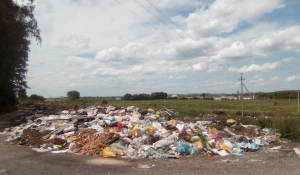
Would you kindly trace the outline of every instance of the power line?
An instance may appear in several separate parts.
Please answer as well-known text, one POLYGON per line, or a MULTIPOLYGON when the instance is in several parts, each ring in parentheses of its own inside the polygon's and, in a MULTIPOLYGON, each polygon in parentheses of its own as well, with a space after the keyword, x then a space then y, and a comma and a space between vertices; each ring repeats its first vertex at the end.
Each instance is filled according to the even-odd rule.
MULTIPOLYGON (((121 3, 119 1, 115 0, 115 1, 128 10, 142 20, 149 25, 152 26, 152 27, 160 32, 168 38, 172 40, 173 39, 159 29, 144 19, 137 14, 133 11, 131 10, 121 3)), ((173 41, 180 45, 183 46, 181 44, 175 41, 173 41)))
POLYGON ((186 42, 187 42, 193 46, 191 47, 195 47, 198 51, 203 52, 199 49, 192 43, 187 40, 185 40, 187 39, 183 37, 177 32, 172 28, 169 26, 162 20, 157 16, 154 14, 148 9, 146 7, 136 0, 133 0, 136 2, 147 11, 153 16, 156 18, 163 24, 171 30, 186 42))
MULTIPOLYGON (((127 7, 121 3, 117 0, 115 0, 116 2, 122 6, 135 15, 143 21, 155 29, 160 32, 164 35, 171 40, 173 39, 159 29, 144 19, 138 15, 138 14, 131 10, 127 7)), ((185 47, 187 48, 186 46, 185 46, 174 40, 172 41, 174 42, 180 46, 185 47)), ((190 48, 188 48, 188 49, 192 49, 190 48)))
POLYGON ((187 36, 189 36, 190 39, 195 40, 194 38, 189 35, 189 34, 184 31, 184 29, 183 29, 174 23, 172 23, 174 22, 170 20, 168 16, 167 16, 162 12, 148 0, 144 0, 146 1, 153 7, 161 14, 165 17, 165 19, 169 20, 168 21, 179 29, 183 31, 187 36))

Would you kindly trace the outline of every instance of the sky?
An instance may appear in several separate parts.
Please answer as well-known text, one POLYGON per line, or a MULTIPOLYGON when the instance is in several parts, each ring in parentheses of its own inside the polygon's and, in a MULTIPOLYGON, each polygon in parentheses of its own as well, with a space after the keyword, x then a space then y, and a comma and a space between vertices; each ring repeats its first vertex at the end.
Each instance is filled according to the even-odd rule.
POLYGON ((284 90, 295 90, 300 88, 299 58, 300 54, 300 1, 295 0, 169 0, 36 0, 34 14, 41 30, 42 44, 38 45, 33 39, 29 56, 27 79, 29 88, 27 91, 28 95, 37 94, 46 97, 57 97, 66 96, 67 91, 76 90, 83 96, 117 96, 129 93, 133 94, 165 91, 169 94, 196 93, 236 93, 240 88, 239 78, 243 72, 245 86, 252 92, 266 92, 284 90))

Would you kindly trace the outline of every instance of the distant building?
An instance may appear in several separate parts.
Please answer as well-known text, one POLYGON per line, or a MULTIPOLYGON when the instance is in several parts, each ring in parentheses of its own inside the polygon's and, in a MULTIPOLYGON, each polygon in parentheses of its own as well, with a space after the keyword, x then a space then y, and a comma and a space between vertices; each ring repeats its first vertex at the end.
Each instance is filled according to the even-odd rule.
POLYGON ((115 100, 121 100, 121 97, 116 97, 115 100))
POLYGON ((216 100, 237 100, 237 97, 233 96, 219 96, 217 97, 213 97, 215 101, 216 100))
MULTIPOLYGON (((250 96, 252 97, 247 96, 243 96, 243 99, 246 100, 250 100, 255 99, 255 95, 250 96)), ((237 99, 240 100, 241 98, 240 94, 237 99)))

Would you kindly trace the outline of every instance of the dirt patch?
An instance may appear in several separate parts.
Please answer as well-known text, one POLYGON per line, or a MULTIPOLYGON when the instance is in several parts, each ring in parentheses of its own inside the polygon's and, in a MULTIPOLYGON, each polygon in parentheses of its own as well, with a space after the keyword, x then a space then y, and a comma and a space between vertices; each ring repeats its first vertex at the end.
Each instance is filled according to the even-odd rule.
POLYGON ((41 138, 51 132, 50 131, 40 132, 38 130, 30 129, 25 129, 21 137, 17 139, 12 141, 13 142, 11 143, 24 145, 35 148, 39 148, 40 146, 45 144, 45 147, 51 147, 54 145, 58 145, 62 146, 62 150, 63 149, 68 147, 68 144, 66 140, 58 138, 48 139, 50 140, 43 140, 45 139, 41 138))
POLYGON ((112 135, 108 133, 97 133, 97 131, 93 129, 82 129, 78 135, 77 134, 78 140, 76 143, 76 149, 73 151, 76 153, 81 153, 87 155, 92 155, 99 154, 99 153, 101 150, 109 145, 108 141, 113 138, 113 135, 112 135))
POLYGON ((246 128, 241 125, 236 125, 238 126, 231 126, 230 128, 231 132, 232 132, 237 135, 242 135, 250 137, 255 137, 257 136, 257 132, 255 127, 248 127, 246 128))

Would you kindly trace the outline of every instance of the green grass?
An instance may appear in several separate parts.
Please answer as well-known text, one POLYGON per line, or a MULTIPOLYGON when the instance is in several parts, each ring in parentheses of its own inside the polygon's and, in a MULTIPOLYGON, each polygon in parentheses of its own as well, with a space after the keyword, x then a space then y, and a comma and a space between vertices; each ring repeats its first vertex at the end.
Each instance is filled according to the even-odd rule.
MULTIPOLYGON (((112 105, 118 107, 125 107, 134 105, 140 108, 152 108, 156 110, 160 109, 165 106, 167 108, 173 109, 175 112, 179 112, 180 116, 185 116, 196 117, 202 114, 212 113, 212 111, 222 111, 232 116, 238 116, 241 111, 241 101, 233 100, 224 100, 220 101, 214 100, 150 100, 138 101, 108 100, 108 105, 112 105)), ((295 100, 287 101, 289 100, 256 100, 256 102, 262 112, 266 116, 285 116, 296 117, 300 116, 300 113, 297 112, 297 101, 295 100)), ((62 105, 68 105, 71 109, 75 105, 82 107, 92 105, 101 105, 102 100, 83 100, 81 99, 72 101, 67 99, 61 99, 63 100, 50 101, 46 101, 53 104, 62 105)), ((253 102, 249 100, 244 100, 244 115, 254 116, 258 116, 259 112, 253 102)))

